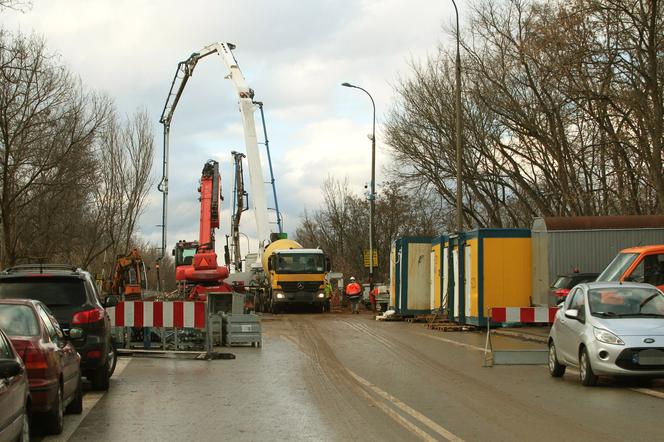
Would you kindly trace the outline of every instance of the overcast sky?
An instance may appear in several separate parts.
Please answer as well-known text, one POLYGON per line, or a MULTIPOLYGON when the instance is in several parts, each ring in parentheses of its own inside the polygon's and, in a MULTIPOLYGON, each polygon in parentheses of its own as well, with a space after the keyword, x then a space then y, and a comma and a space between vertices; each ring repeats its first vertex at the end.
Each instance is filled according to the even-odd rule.
MULTIPOLYGON (((211 43, 218 41, 234 42, 236 58, 257 99, 264 102, 279 202, 285 221, 285 229, 292 237, 304 210, 318 208, 321 202, 321 184, 328 174, 342 179, 347 175, 354 190, 361 193, 370 179, 371 161, 371 101, 362 91, 340 87, 345 81, 362 86, 374 96, 377 110, 377 182, 380 187, 383 167, 389 159, 385 153, 380 127, 394 102, 394 87, 400 77, 409 75, 408 61, 419 60, 436 53, 439 45, 453 45, 449 30, 454 24, 454 11, 451 0, 246 0, 242 1, 154 0, 33 0, 33 8, 23 14, 5 10, 0 17, 5 27, 44 35, 48 46, 90 88, 112 96, 121 114, 129 115, 139 108, 147 109, 154 122, 155 142, 154 185, 150 193, 149 204, 140 222, 140 235, 160 245, 161 195, 155 188, 161 177, 162 151, 162 127, 158 122, 178 62, 211 43)), ((200 61, 181 99, 171 125, 171 151, 168 248, 178 239, 197 239, 199 214, 197 186, 203 164, 210 158, 218 160, 224 177, 222 227, 217 234, 218 244, 229 231, 232 190, 231 150, 245 151, 241 119, 234 90, 222 60, 217 55, 200 61)), ((253 238, 255 230, 251 213, 244 214, 241 230, 253 238)))

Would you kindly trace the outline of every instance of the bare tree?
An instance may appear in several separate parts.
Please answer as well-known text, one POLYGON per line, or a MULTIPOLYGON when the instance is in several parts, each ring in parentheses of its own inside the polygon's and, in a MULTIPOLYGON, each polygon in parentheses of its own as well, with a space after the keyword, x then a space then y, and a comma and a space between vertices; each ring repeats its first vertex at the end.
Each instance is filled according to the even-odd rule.
MULTIPOLYGON (((664 179, 662 143, 663 116, 662 69, 660 65, 664 34, 662 2, 628 0, 554 2, 510 0, 477 3, 472 11, 463 48, 464 95, 463 214, 470 227, 529 226, 533 216, 661 213, 664 196, 661 192, 664 179)), ((397 86, 399 98, 385 125, 388 141, 393 150, 395 178, 405 180, 415 193, 428 188, 439 194, 445 207, 455 207, 456 177, 452 53, 443 49, 438 56, 412 67, 412 75, 397 86)))
MULTIPOLYGON (((322 186, 322 191, 325 196, 323 207, 312 212, 305 212, 301 225, 297 229, 295 238, 307 247, 320 247, 331 257, 334 270, 348 275, 367 276, 369 271, 363 266, 363 251, 368 248, 369 204, 366 199, 351 192, 346 178, 341 181, 329 177, 322 186)), ((441 212, 428 195, 411 196, 406 193, 406 188, 396 182, 388 182, 381 186, 375 208, 376 243, 375 247, 378 252, 379 262, 375 279, 386 279, 389 272, 389 255, 392 242, 400 236, 411 235, 434 236, 441 228, 441 212)))
POLYGON ((12 39, 7 33, 0 33, 0 138, 0 213, 2 217, 2 263, 13 264, 20 256, 21 240, 29 240, 23 233, 30 225, 28 218, 28 209, 47 196, 53 198, 81 185, 85 180, 88 169, 80 167, 91 154, 97 132, 108 116, 108 101, 92 94, 85 94, 66 69, 56 65, 46 52, 43 41, 35 37, 26 37, 19 35, 12 39))

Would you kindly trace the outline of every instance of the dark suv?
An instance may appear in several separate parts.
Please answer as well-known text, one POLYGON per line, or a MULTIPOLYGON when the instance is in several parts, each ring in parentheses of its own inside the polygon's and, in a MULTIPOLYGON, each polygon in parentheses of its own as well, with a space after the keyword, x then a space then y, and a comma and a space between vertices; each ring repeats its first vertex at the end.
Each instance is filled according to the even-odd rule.
POLYGON ((94 390, 108 390, 109 380, 115 368, 116 360, 116 351, 112 340, 110 320, 100 300, 98 292, 91 275, 87 272, 72 266, 48 264, 20 265, 9 268, 0 273, 0 298, 36 299, 47 305, 65 333, 69 333, 70 329, 77 328, 83 331, 81 339, 71 340, 81 357, 81 371, 91 382, 94 390))

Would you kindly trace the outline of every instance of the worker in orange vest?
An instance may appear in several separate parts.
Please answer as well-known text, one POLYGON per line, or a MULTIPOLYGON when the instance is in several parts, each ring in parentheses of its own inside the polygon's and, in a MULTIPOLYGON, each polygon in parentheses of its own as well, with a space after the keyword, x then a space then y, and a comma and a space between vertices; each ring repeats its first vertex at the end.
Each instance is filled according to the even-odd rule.
POLYGON ((359 303, 361 299, 362 295, 362 288, 360 284, 356 282, 355 278, 351 276, 349 283, 346 287, 345 292, 346 296, 351 304, 351 314, 359 314, 359 303))
POLYGON ((377 286, 370 291, 370 302, 372 309, 372 310, 375 314, 376 310, 376 299, 379 293, 379 290, 377 286))

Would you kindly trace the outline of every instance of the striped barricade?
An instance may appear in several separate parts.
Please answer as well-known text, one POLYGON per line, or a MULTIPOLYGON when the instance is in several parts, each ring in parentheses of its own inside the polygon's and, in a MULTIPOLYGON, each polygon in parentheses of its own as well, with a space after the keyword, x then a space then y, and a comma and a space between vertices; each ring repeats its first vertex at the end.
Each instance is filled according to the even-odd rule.
POLYGON ((495 307, 489 309, 489 317, 491 322, 498 323, 533 324, 536 323, 553 323, 555 319, 555 315, 557 311, 557 307, 495 307))
POLYGON ((119 302, 116 306, 107 308, 112 327, 157 327, 206 329, 206 302, 174 301, 170 302, 152 301, 125 301, 119 302))
POLYGON ((547 361, 548 349, 521 349, 499 350, 494 349, 492 345, 490 323, 513 324, 552 324, 555 320, 556 313, 558 309, 557 307, 494 307, 489 309, 488 313, 486 342, 484 352, 484 366, 501 365, 537 365, 546 364, 547 361))

